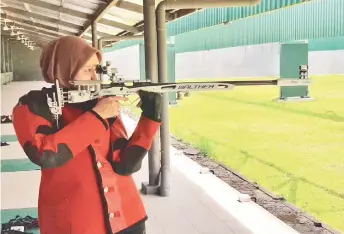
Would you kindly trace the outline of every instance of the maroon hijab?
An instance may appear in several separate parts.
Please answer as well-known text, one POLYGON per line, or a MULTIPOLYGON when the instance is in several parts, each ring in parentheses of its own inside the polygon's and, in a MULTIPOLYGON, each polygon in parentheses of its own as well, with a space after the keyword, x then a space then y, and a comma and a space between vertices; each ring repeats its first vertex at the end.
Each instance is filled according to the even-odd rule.
POLYGON ((40 65, 42 72, 43 77, 46 82, 50 83, 54 83, 55 79, 58 79, 61 86, 67 88, 71 87, 69 81, 73 80, 80 70, 91 57, 96 53, 101 63, 102 59, 102 56, 100 51, 94 48, 90 45, 83 39, 79 37, 75 36, 64 36, 59 38, 48 43, 43 49, 40 59, 40 65))

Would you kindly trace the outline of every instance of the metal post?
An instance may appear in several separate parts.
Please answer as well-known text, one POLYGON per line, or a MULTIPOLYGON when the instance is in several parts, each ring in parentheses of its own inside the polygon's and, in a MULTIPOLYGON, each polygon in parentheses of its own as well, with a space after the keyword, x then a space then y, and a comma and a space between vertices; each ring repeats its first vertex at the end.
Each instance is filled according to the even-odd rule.
POLYGON ((97 34, 97 22, 93 22, 91 26, 92 34, 92 46, 97 49, 98 49, 98 45, 97 43, 98 39, 97 34))
MULTIPOLYGON (((160 140, 161 142, 161 175, 160 196, 169 196, 170 192, 170 146, 169 123, 169 110, 168 93, 163 93, 163 104, 161 117, 162 119, 162 123, 160 128, 161 134, 160 140)), ((167 72, 167 54, 165 26, 165 9, 157 9, 157 44, 157 48, 159 57, 158 62, 158 79, 160 83, 168 83, 167 72)))
POLYGON ((1 73, 5 73, 6 72, 5 67, 5 60, 4 45, 4 38, 2 35, 1 40, 1 73))
POLYGON ((2 45, 3 62, 3 72, 5 73, 7 72, 6 57, 6 40, 5 42, 6 38, 4 36, 2 39, 3 44, 2 45))
POLYGON ((4 72, 7 73, 8 71, 8 65, 7 50, 7 38, 3 38, 3 44, 4 42, 3 46, 4 62, 4 72))
POLYGON ((13 59, 12 44, 10 40, 9 44, 9 48, 10 60, 10 72, 12 72, 12 77, 13 75, 13 59))
POLYGON ((7 37, 6 42, 6 63, 7 67, 6 68, 7 72, 11 72, 10 63, 10 48, 9 43, 10 45, 10 41, 7 37))
MULTIPOLYGON (((146 80, 151 80, 152 83, 158 83, 158 67, 156 37, 156 30, 155 7, 155 0, 143 0, 144 30, 145 62, 145 68, 146 80)), ((160 162, 160 144, 159 140, 160 136, 160 132, 158 131, 154 140, 153 141, 150 151, 148 152, 149 172, 149 183, 142 183, 142 192, 145 194, 154 194, 158 192, 159 186, 160 162)))
MULTIPOLYGON (((158 54, 158 70, 159 82, 167 82, 167 65, 166 32, 165 17, 166 10, 171 9, 190 9, 212 7, 219 7, 242 6, 252 6, 257 4, 261 1, 259 0, 189 0, 164 0, 158 4, 156 10, 156 14, 158 54)), ((170 190, 170 146, 169 123, 168 100, 168 95, 164 95, 163 103, 162 124, 160 129, 161 131, 161 179, 160 194, 163 196, 169 196, 170 190)))

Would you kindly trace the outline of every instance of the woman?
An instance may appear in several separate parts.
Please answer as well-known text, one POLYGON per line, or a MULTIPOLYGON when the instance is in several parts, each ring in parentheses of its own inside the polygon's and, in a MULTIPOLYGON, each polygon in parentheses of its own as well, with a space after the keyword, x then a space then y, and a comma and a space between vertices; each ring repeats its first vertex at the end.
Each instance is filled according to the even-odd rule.
MULTIPOLYGON (((18 140, 31 161, 41 167, 41 180, 38 205, 40 232, 44 234, 108 234, 112 233, 139 234, 145 234, 146 212, 135 184, 131 175, 140 169, 142 160, 151 146, 154 137, 160 126, 161 97, 157 94, 146 92, 140 92, 142 115, 132 135, 129 139, 120 116, 120 101, 127 100, 122 97, 109 97, 77 104, 64 104, 58 129, 47 104, 47 95, 51 95, 53 88, 43 88, 42 90, 32 91, 20 98, 18 104, 14 107, 12 119, 18 140)), ((51 83, 57 78, 64 89, 72 89, 69 80, 96 80, 96 67, 102 60, 101 53, 86 43, 83 39, 72 36, 65 36, 51 42, 43 49, 40 61, 43 76, 46 82, 51 83)))

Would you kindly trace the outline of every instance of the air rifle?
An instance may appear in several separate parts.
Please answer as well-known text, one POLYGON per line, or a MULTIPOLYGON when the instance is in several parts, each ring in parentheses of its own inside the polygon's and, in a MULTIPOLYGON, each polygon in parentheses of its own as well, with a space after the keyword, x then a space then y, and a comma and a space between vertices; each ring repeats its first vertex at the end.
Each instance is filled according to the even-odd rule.
POLYGON ((79 103, 108 96, 127 96, 137 94, 139 90, 158 93, 175 92, 216 91, 227 91, 231 90, 236 86, 263 86, 267 85, 280 86, 306 86, 310 84, 310 79, 306 76, 301 76, 298 78, 288 78, 269 80, 251 80, 229 81, 190 82, 166 83, 153 83, 149 81, 129 81, 127 82, 122 79, 117 78, 105 68, 101 68, 97 73, 109 75, 111 79, 107 81, 103 80, 77 81, 70 81, 74 88, 66 90, 60 87, 59 82, 56 78, 55 83, 55 90, 52 97, 47 96, 47 100, 50 110, 54 117, 58 127, 58 121, 59 117, 62 113, 62 109, 65 103, 79 103))
POLYGON ((60 87, 57 79, 55 82, 55 86, 56 90, 53 94, 53 100, 48 95, 48 103, 50 110, 54 116, 55 120, 58 121, 59 115, 62 115, 62 108, 65 103, 79 103, 107 96, 127 96, 137 94, 139 90, 158 93, 173 92, 185 92, 189 91, 193 92, 198 91, 226 91, 231 90, 236 86, 263 86, 267 85, 280 86, 306 86, 310 84, 310 79, 277 79, 273 80, 260 80, 222 81, 198 82, 158 83, 152 83, 148 81, 134 81, 129 85, 123 82, 112 83, 106 83, 97 80, 93 81, 73 81, 69 82, 76 88, 71 90, 65 90, 60 87))

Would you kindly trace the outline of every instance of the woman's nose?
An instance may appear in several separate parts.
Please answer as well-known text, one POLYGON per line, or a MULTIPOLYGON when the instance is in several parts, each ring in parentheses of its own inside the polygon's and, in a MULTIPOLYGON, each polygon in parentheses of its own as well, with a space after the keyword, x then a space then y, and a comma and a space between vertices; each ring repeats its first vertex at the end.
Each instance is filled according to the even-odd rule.
POLYGON ((97 75, 96 71, 93 71, 92 74, 91 80, 97 80, 97 75))

